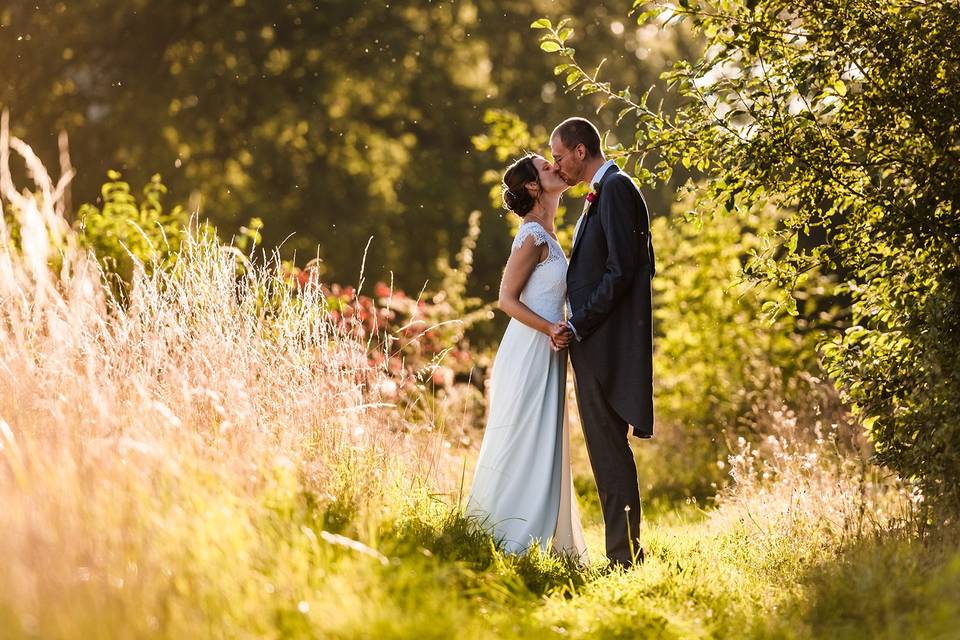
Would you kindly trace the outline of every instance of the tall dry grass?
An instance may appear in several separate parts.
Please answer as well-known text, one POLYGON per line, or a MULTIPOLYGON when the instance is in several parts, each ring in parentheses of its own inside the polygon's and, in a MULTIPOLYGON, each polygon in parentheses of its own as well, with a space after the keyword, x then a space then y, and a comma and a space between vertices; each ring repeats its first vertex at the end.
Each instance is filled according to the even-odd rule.
MULTIPOLYGON (((770 397, 763 407, 755 407, 756 438, 739 437, 731 453, 720 465, 731 477, 731 482, 716 495, 716 507, 707 513, 700 534, 715 539, 722 550, 715 554, 734 567, 737 575, 749 577, 754 595, 766 610, 783 610, 787 615, 754 620, 761 627, 768 624, 789 626, 797 621, 785 621, 797 613, 797 604, 811 598, 811 575, 848 563, 850 556, 865 548, 889 553, 908 548, 916 534, 920 495, 910 484, 871 462, 871 448, 859 423, 844 410, 828 410, 818 415, 799 415, 770 397)), ((825 397, 833 396, 832 389, 823 389, 825 397)), ((842 613, 842 603, 833 611, 842 613)), ((769 630, 759 633, 778 636, 769 630)))
POLYGON ((46 638, 96 633, 115 638, 161 632, 176 635, 205 630, 228 636, 284 627, 284 620, 324 610, 315 587, 328 546, 375 556, 376 524, 391 516, 382 509, 407 509, 428 491, 449 490, 459 478, 445 477, 438 440, 410 436, 395 413, 382 409, 376 391, 380 372, 369 367, 363 344, 328 320, 318 286, 291 297, 274 264, 252 265, 209 234, 190 232, 172 268, 137 268, 126 300, 116 298, 94 258, 83 251, 64 215, 63 196, 70 174, 54 182, 29 146, 9 134, 5 113, 0 131, 0 202, 10 218, 0 228, 0 538, 0 627, 46 638), (27 190, 14 185, 10 162, 21 158, 34 184, 27 190))
POLYGON ((720 529, 729 528, 734 521, 745 523, 759 533, 776 533, 785 538, 807 538, 813 532, 837 546, 860 542, 866 537, 902 529, 908 536, 916 533, 911 519, 921 498, 916 489, 886 469, 872 463, 871 448, 858 422, 845 411, 829 412, 819 419, 809 416, 799 416, 785 405, 769 399, 764 411, 755 409, 754 427, 759 436, 751 440, 739 437, 726 461, 719 464, 730 475, 732 482, 718 493, 711 519, 720 529))

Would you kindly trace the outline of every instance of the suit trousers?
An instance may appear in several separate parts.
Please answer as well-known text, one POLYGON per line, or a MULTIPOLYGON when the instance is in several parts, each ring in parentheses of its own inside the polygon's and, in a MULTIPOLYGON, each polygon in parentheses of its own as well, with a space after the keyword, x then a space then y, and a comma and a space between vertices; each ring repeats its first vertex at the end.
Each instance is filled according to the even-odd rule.
POLYGON ((636 465, 627 437, 628 424, 607 401, 599 382, 588 372, 573 371, 577 400, 589 458, 595 477, 604 518, 606 538, 606 554, 611 563, 631 567, 640 551, 641 506, 636 465))

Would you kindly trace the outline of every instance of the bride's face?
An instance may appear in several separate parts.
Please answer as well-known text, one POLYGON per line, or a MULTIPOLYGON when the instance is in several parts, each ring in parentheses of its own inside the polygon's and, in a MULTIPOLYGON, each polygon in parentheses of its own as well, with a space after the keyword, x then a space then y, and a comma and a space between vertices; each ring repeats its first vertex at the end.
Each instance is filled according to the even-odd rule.
POLYGON ((569 186, 561 177, 556 166, 552 164, 542 157, 538 155, 533 158, 533 162, 538 172, 541 185, 544 192, 549 193, 564 192, 569 186))

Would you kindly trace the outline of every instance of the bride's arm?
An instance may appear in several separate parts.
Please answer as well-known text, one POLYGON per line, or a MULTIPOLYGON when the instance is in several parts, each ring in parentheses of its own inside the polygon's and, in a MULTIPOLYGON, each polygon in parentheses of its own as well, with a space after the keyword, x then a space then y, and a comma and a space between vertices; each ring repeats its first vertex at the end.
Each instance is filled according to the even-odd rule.
POLYGON ((506 265, 500 288, 498 302, 500 309, 511 317, 536 330, 548 335, 552 326, 550 322, 534 312, 520 301, 520 296, 530 276, 542 258, 543 250, 549 250, 544 244, 536 245, 533 235, 527 237, 521 246, 512 251, 506 265))

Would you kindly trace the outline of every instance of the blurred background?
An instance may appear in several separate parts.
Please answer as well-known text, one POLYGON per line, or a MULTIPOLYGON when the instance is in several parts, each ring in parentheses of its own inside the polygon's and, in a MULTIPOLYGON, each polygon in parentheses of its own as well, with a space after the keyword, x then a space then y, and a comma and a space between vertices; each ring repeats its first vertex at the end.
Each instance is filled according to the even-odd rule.
MULTIPOLYGON (((373 236, 366 267, 370 278, 388 281, 392 271, 398 287, 415 291, 441 277, 436 261, 457 252, 472 210, 482 212, 469 293, 490 301, 495 298, 511 232, 510 221, 489 194, 507 160, 476 139, 491 132, 490 118, 510 113, 529 125, 528 138, 514 137, 511 142, 543 153, 546 134, 563 118, 574 115, 594 118, 599 128, 632 140, 633 130, 615 126, 616 110, 594 114, 595 104, 569 95, 527 27, 546 14, 577 17, 577 47, 584 62, 595 65, 606 57, 605 72, 615 84, 643 90, 689 46, 684 30, 640 27, 628 18, 631 2, 532 1, 370 2, 135 1, 122 3, 77 0, 68 2, 13 2, 0 10, 0 104, 10 109, 13 134, 29 141, 49 164, 58 157, 57 132, 66 131, 76 176, 70 193, 74 203, 96 202, 108 170, 118 170, 129 183, 140 185, 159 172, 172 200, 210 219, 227 238, 255 216, 263 219, 263 243, 301 264, 320 255, 324 280, 356 282, 368 237, 373 236)), ((668 213, 671 187, 645 193, 654 216, 668 213)))
MULTIPOLYGON (((148 249, 124 218, 138 219, 148 237, 158 219, 168 225, 162 243, 177 236, 176 226, 196 211, 246 251, 255 242, 280 254, 294 279, 308 263, 324 284, 330 308, 371 322, 366 330, 400 336, 400 349, 371 349, 371 360, 400 375, 399 390, 408 419, 433 424, 459 446, 477 447, 485 415, 484 384, 507 317, 492 311, 516 220, 500 207, 500 174, 507 163, 525 150, 547 153, 547 138, 554 125, 572 114, 591 118, 606 135, 606 147, 632 146, 638 127, 592 96, 569 92, 529 26, 544 15, 575 17, 577 61, 591 69, 600 64, 612 86, 641 93, 652 87, 651 102, 670 112, 678 95, 663 90, 661 75, 678 60, 696 58, 704 41, 683 24, 668 29, 632 18, 632 2, 458 0, 454 2, 183 2, 78 0, 69 2, 17 3, 0 10, 0 103, 11 112, 11 133, 30 142, 49 167, 61 157, 67 133, 70 161, 77 172, 66 198, 66 215, 100 257, 109 256, 124 279, 130 279, 128 247, 148 249), (136 208, 137 192, 146 183, 150 215, 136 208), (366 288, 356 293, 363 261, 366 288)), ((822 337, 823 303, 770 323, 759 313, 767 291, 737 285, 744 260, 778 224, 780 212, 770 207, 721 216, 705 230, 682 221, 692 202, 675 195, 691 174, 679 164, 670 179, 645 188, 660 263, 656 286, 657 399, 661 440, 640 450, 644 489, 651 497, 708 499, 727 478, 722 462, 740 433, 766 432, 768 410, 794 400, 819 416, 822 403, 805 402, 812 386, 833 397, 819 381, 814 343, 822 337)), ((573 190, 564 198, 560 235, 567 244, 584 192, 573 190)), ((581 497, 595 501, 586 456, 578 456, 581 497)))

